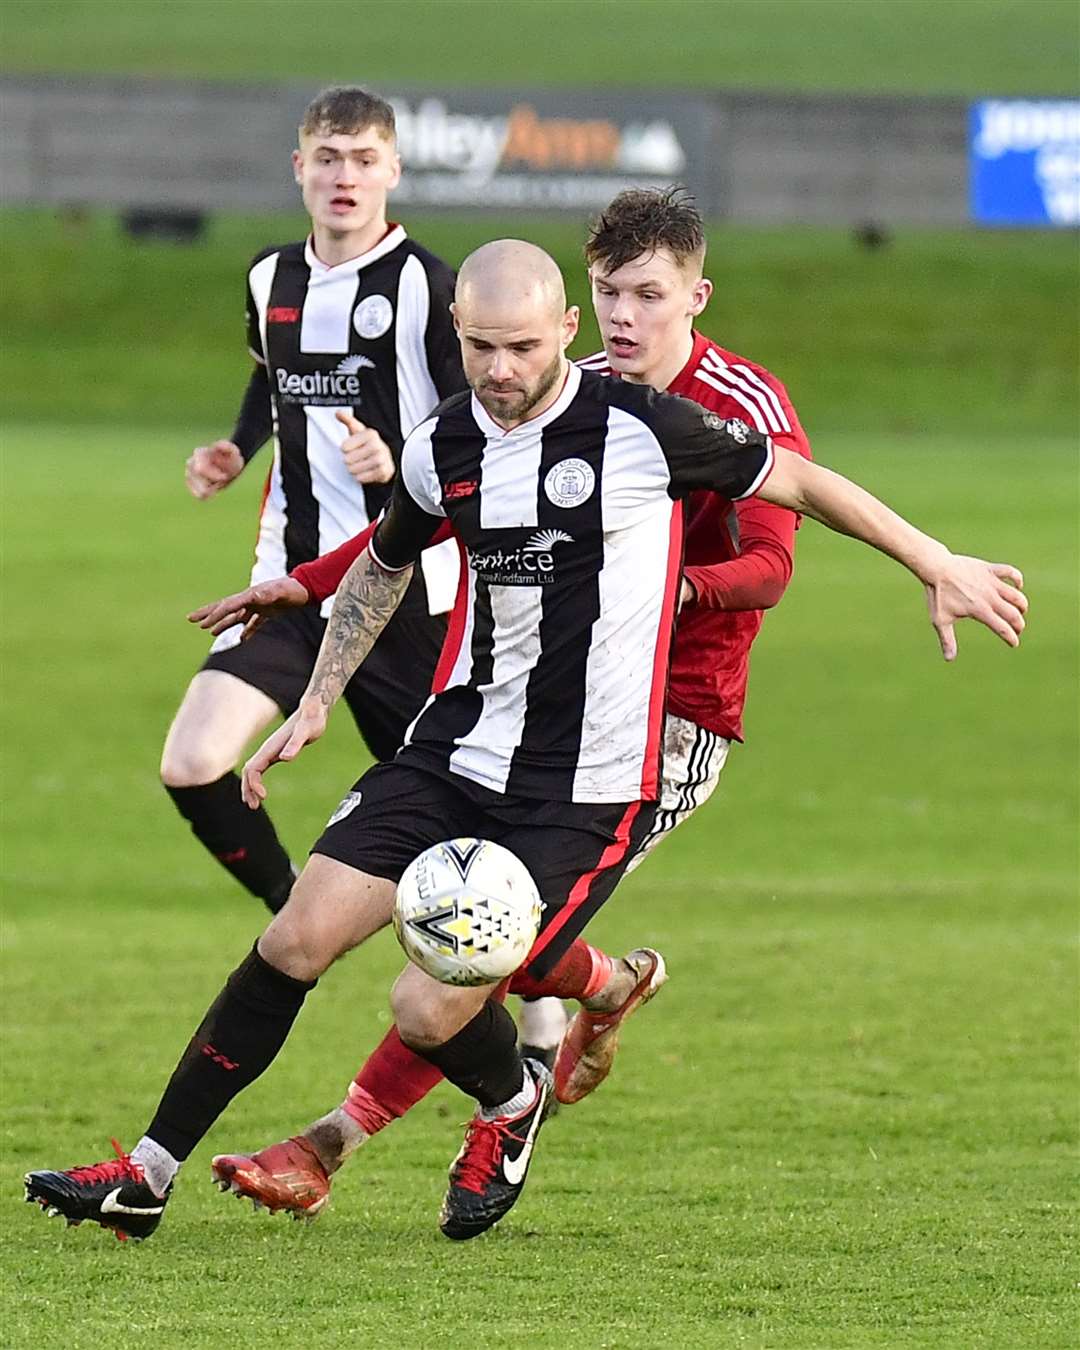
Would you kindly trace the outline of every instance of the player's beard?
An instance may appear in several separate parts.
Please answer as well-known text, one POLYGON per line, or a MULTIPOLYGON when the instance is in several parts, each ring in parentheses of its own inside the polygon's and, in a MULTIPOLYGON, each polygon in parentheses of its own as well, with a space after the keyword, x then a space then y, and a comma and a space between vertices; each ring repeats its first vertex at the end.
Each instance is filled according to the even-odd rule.
POLYGON ((525 419, 533 408, 547 396, 559 378, 562 366, 562 354, 560 350, 555 356, 550 366, 543 371, 534 384, 521 390, 516 399, 492 399, 490 393, 491 385, 484 381, 475 388, 477 398, 488 413, 500 423, 519 422, 525 419))

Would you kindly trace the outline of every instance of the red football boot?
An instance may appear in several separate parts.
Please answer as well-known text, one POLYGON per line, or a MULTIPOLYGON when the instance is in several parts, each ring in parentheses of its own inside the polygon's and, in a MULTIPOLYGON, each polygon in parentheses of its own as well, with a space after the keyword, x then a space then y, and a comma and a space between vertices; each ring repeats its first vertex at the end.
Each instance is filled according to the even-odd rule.
POLYGON ((556 1100, 564 1104, 575 1104, 593 1091, 609 1074, 616 1054, 621 1025, 633 1012, 656 994, 668 979, 664 959, 655 950, 644 948, 631 951, 624 959, 640 974, 637 983, 619 1008, 606 1012, 591 1012, 582 1008, 572 1020, 558 1051, 554 1072, 556 1100))
POLYGON ((212 1178, 222 1191, 230 1190, 238 1196, 250 1198, 256 1209, 267 1208, 272 1214, 284 1209, 295 1219, 314 1220, 327 1204, 330 1192, 330 1177, 323 1166, 314 1147, 301 1135, 270 1146, 252 1155, 217 1155, 211 1161, 212 1178))

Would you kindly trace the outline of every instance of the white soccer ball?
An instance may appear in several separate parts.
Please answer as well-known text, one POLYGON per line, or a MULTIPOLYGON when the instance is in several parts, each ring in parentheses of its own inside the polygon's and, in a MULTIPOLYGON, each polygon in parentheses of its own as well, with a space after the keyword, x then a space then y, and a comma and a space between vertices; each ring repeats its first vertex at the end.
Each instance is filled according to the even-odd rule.
POLYGON ((426 850, 409 865, 398 884, 394 914, 394 930, 409 959, 441 983, 470 986, 496 983, 514 972, 526 958, 538 934, 543 904, 531 874, 512 852, 493 842, 472 838, 460 838, 439 843, 426 850))

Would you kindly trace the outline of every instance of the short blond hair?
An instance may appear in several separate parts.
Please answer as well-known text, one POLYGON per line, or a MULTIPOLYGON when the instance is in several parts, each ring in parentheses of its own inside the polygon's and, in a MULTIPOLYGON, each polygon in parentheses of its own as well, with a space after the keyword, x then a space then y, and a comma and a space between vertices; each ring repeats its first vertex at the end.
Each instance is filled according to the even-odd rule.
POLYGON ((351 135, 373 126, 385 140, 393 141, 397 137, 394 110, 386 100, 357 86, 334 86, 321 91, 306 108, 299 130, 301 135, 314 135, 321 131, 331 134, 351 135))

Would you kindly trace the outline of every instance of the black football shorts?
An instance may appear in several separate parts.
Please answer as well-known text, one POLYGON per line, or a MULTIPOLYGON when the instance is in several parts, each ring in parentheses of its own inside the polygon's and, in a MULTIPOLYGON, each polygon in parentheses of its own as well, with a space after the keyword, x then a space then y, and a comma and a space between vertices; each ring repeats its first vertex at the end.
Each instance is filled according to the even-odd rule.
POLYGON ((524 968, 535 977, 543 977, 554 967, 613 891, 651 827, 656 803, 639 802, 616 804, 549 802, 499 794, 458 775, 429 771, 400 758, 371 768, 348 793, 312 850, 375 876, 397 881, 410 862, 428 847, 454 837, 473 837, 491 840, 511 850, 531 872, 544 904, 540 933, 524 968))
MULTIPOLYGON (((404 740, 404 733, 430 694, 433 675, 446 631, 446 615, 429 615, 425 589, 419 578, 414 578, 403 600, 369 654, 346 687, 343 695, 364 741, 377 761, 391 758, 404 740)), ((244 642, 208 656, 201 669, 226 671, 268 695, 287 716, 294 711, 308 683, 326 626, 317 606, 311 605, 272 617, 244 642)))

